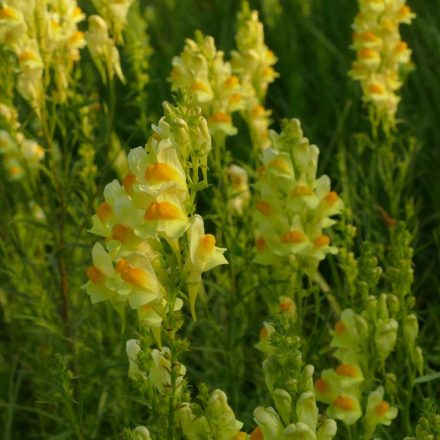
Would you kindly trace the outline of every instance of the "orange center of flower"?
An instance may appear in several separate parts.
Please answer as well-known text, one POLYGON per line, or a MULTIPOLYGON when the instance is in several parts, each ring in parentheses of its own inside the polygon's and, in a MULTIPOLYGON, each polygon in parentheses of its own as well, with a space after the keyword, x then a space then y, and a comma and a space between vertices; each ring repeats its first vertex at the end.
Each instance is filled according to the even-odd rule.
POLYGON ((269 332, 268 327, 265 326, 261 328, 259 334, 261 339, 265 339, 269 336, 269 332))
POLYGON ((38 61, 38 57, 34 52, 30 51, 24 51, 20 54, 19 58, 19 62, 22 63, 29 61, 38 61))
POLYGON ((300 185, 293 189, 291 195, 294 197, 299 197, 303 196, 312 195, 313 193, 312 189, 311 189, 306 185, 300 185))
POLYGON ((120 224, 118 224, 113 227, 111 237, 112 238, 123 243, 127 243, 131 240, 135 238, 135 234, 134 233, 131 229, 120 224))
POLYGON ((133 184, 136 182, 136 176, 130 172, 123 178, 123 186, 125 190, 129 193, 131 193, 133 184))
POLYGON ((102 202, 98 207, 96 211, 96 213, 99 219, 103 222, 104 222, 112 215, 113 211, 112 207, 106 202, 102 202))
POLYGON ((318 378, 315 382, 315 387, 320 394, 324 394, 327 392, 328 388, 328 384, 324 379, 320 378, 318 378))
POLYGON ((250 435, 250 440, 264 440, 264 435, 260 427, 256 427, 252 432, 250 435))
POLYGON ((401 19, 404 19, 410 15, 411 11, 410 7, 406 5, 404 5, 399 9, 398 13, 398 17, 401 19))
POLYGON ((363 41, 368 42, 377 42, 379 39, 377 35, 370 31, 365 31, 367 32, 362 33, 361 37, 363 41))
POLYGON ((368 92, 374 94, 384 94, 385 92, 385 87, 380 83, 371 83, 368 87, 368 92))
POLYGON ((379 57, 379 56, 378 52, 372 49, 366 48, 364 48, 359 51, 359 58, 362 59, 374 59, 379 57))
POLYGON ((285 161, 281 159, 275 159, 271 161, 268 166, 271 167, 278 169, 282 171, 288 171, 289 169, 288 163, 285 161))
POLYGON ((389 403, 385 401, 381 401, 375 408, 375 411, 377 415, 382 416, 384 416, 389 409, 390 407, 389 403))
POLYGON ((209 92, 209 88, 208 84, 202 81, 198 80, 197 80, 193 82, 191 86, 191 90, 196 92, 199 91, 209 92))
POLYGON ((84 40, 84 33, 80 31, 77 31, 70 37, 69 42, 74 45, 80 43, 84 40))
POLYGON ((210 234, 206 234, 201 237, 199 245, 202 251, 206 253, 211 253, 214 249, 216 241, 214 235, 210 234))
POLYGON ((315 239, 313 243, 315 248, 320 248, 324 246, 329 245, 330 241, 330 237, 329 237, 326 235, 320 235, 315 239))
POLYGON ((150 284, 150 277, 145 270, 139 268, 135 268, 127 266, 124 269, 121 274, 121 278, 128 283, 141 288, 147 289, 150 284))
POLYGON ((338 335, 342 335, 346 330, 346 328, 343 322, 341 321, 337 321, 335 325, 335 331, 338 335))
POLYGON ((21 173, 22 171, 21 167, 14 165, 9 168, 9 173, 12 175, 17 175, 21 173))
POLYGON ((397 52, 400 53, 404 52, 408 47, 407 43, 403 41, 402 41, 397 44, 396 49, 397 52))
POLYGON ((265 112, 265 110, 263 106, 259 104, 257 104, 257 105, 253 107, 252 112, 252 117, 256 118, 262 116, 264 116, 265 112))
POLYGON ((264 173, 266 170, 265 166, 261 165, 263 166, 259 166, 257 169, 257 173, 260 178, 264 173))
POLYGON ((268 66, 263 69, 262 76, 266 79, 271 79, 275 76, 275 72, 273 68, 268 66))
POLYGON ((347 364, 340 364, 336 369, 336 373, 339 375, 350 377, 357 377, 358 375, 358 369, 355 367, 351 365, 347 364))
POLYGON ((148 181, 169 181, 176 180, 178 175, 174 168, 164 163, 158 163, 149 166, 145 171, 145 179, 148 181))
POLYGON ((256 203, 256 207, 260 213, 266 216, 270 215, 271 211, 271 206, 269 203, 262 201, 260 201, 256 203))
POLYGON ((333 401, 333 405, 338 408, 346 411, 350 411, 354 409, 355 405, 355 401, 351 398, 347 396, 340 395, 333 401))
POLYGON ((234 93, 229 97, 229 101, 231 105, 235 105, 241 102, 242 100, 242 95, 241 95, 238 93, 234 93))
POLYGON ((90 281, 91 281, 95 284, 98 284, 102 282, 105 278, 104 274, 97 268, 94 266, 90 266, 86 271, 88 277, 90 281))
POLYGON ((75 18, 80 16, 82 14, 82 10, 78 7, 75 7, 73 13, 73 17, 75 17, 75 18))
POLYGON ((284 234, 283 235, 281 239, 282 242, 288 244, 297 244, 305 241, 305 235, 303 232, 295 230, 290 230, 292 231, 289 231, 284 234))
POLYGON ((15 14, 14 15, 14 11, 10 8, 6 7, 0 9, 0 18, 8 19, 9 18, 13 18, 15 14))
POLYGON ((145 219, 149 221, 160 220, 174 220, 182 218, 181 212, 178 207, 170 203, 166 202, 152 202, 148 208, 145 213, 145 219))
POLYGON ((224 85, 226 88, 230 88, 230 89, 238 85, 239 84, 239 80, 237 76, 232 75, 225 81, 224 85))
POLYGON ((119 260, 116 265, 115 270, 118 273, 122 273, 125 269, 129 267, 129 264, 127 260, 122 258, 122 259, 119 260))
POLYGON ((280 307, 281 311, 286 312, 290 311, 290 310, 292 307, 292 303, 288 301, 287 301, 280 303, 280 307))
POLYGON ((256 239, 256 246, 257 250, 261 252, 262 251, 266 248, 266 241, 261 237, 260 237, 256 239))
POLYGON ((325 197, 325 201, 329 207, 331 207, 335 204, 338 199, 338 196, 336 192, 334 191, 330 191, 325 197))
POLYGON ((231 116, 228 114, 224 112, 215 112, 210 118, 211 121, 217 123, 231 123, 231 116))

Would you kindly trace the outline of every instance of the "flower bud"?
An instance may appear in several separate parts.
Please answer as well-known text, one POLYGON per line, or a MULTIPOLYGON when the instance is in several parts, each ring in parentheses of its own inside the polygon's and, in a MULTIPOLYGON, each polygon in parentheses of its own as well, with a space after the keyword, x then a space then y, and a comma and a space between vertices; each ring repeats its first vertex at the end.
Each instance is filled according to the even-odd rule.
POLYGON ((306 424, 313 432, 317 429, 316 428, 318 416, 318 409, 316 405, 315 396, 313 392, 309 391, 301 394, 297 401, 296 408, 296 414, 299 422, 306 424))
POLYGON ((257 407, 254 411, 254 419, 257 424, 261 429, 263 433, 263 438, 266 440, 276 440, 282 436, 284 429, 284 427, 279 417, 273 408, 269 407, 267 408, 261 407, 257 407))
POLYGON ((410 353, 414 352, 416 338, 417 338, 419 330, 419 326, 417 318, 415 314, 410 314, 405 317, 403 321, 403 332, 405 343, 410 353))
POLYGON ((316 440, 331 440, 336 435, 337 429, 337 425, 335 421, 331 419, 327 419, 320 425, 317 431, 317 435, 316 440))
POLYGON ((423 374, 424 368, 424 358, 423 353, 421 347, 417 346, 414 351, 413 358, 414 365, 415 365, 419 374, 423 374))
POLYGON ((148 429, 144 426, 139 426, 134 429, 134 440, 151 440, 150 434, 148 429))
POLYGON ((276 408, 278 412, 281 416, 281 418, 286 425, 291 419, 292 404, 292 400, 290 394, 285 390, 277 388, 279 389, 275 389, 272 395, 276 408))
POLYGON ((375 341, 378 354, 382 363, 384 363, 386 359, 394 348, 397 339, 397 335, 398 325, 397 321, 393 319, 390 319, 386 321, 378 321, 378 324, 375 336, 375 341))

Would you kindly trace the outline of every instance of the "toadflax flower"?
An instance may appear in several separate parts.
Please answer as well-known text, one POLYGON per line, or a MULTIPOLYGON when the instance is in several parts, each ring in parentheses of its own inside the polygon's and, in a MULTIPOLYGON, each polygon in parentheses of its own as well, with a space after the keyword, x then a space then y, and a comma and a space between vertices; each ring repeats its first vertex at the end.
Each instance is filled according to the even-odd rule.
POLYGON ((150 329, 160 348, 162 325, 168 314, 179 311, 183 305, 182 298, 175 297, 170 301, 174 272, 165 266, 166 261, 175 261, 177 271, 183 278, 181 283, 187 285, 191 312, 195 317, 195 302, 202 280, 202 273, 227 262, 223 254, 226 250, 215 246, 215 236, 205 233, 202 218, 197 215, 189 216, 194 198, 187 183, 201 167, 206 180, 207 155, 210 149, 210 135, 199 109, 189 106, 180 108, 164 103, 165 116, 153 128, 153 133, 145 147, 134 148, 128 155, 128 172, 121 182, 114 180, 104 187, 104 201, 99 204, 92 218, 91 232, 105 239, 105 246, 96 243, 92 252, 93 264, 87 271, 89 280, 84 287, 89 294, 93 303, 108 300, 120 311, 127 304, 136 311, 140 322, 150 329), (188 230, 188 241, 184 235, 188 230))
POLYGON ((172 90, 176 90, 180 87, 185 87, 194 98, 196 103, 202 108, 203 115, 207 118, 211 134, 232 135, 238 133, 232 122, 232 113, 243 108, 243 100, 240 82, 237 76, 231 74, 231 65, 223 60, 223 52, 217 51, 213 37, 205 37, 197 32, 195 40, 187 39, 185 46, 180 56, 174 57, 172 62, 173 66, 170 76, 172 90))
POLYGON ((364 100, 373 110, 378 118, 388 127, 392 128, 395 124, 395 116, 400 98, 397 94, 403 83, 403 77, 402 73, 409 70, 411 53, 406 42, 402 41, 399 29, 401 23, 409 24, 416 16, 406 4, 406 0, 390 1, 371 1, 359 0, 359 6, 360 10, 353 23, 353 48, 356 52, 358 58, 353 62, 350 76, 354 79, 360 81, 364 100))
POLYGON ((190 259, 188 263, 189 279, 188 277, 189 288, 188 286, 191 312, 195 320, 195 303, 198 292, 200 288, 201 278, 202 273, 208 271, 217 266, 228 263, 223 254, 227 249, 215 247, 216 240, 213 234, 205 234, 203 220, 199 215, 195 215, 192 221, 189 231, 189 237, 190 259))
POLYGON ((330 187, 330 180, 326 175, 316 179, 318 153, 318 147, 309 144, 308 140, 304 138, 298 120, 292 120, 285 123, 281 134, 272 133, 273 147, 264 150, 262 156, 263 165, 259 168, 256 186, 258 197, 255 206, 255 215, 257 226, 257 251, 256 262, 263 264, 276 264, 279 257, 286 259, 292 256, 303 260, 310 269, 314 270, 322 259, 329 253, 336 253, 337 249, 331 245, 331 238, 323 231, 333 225, 335 221, 331 218, 342 210, 342 200, 330 187))

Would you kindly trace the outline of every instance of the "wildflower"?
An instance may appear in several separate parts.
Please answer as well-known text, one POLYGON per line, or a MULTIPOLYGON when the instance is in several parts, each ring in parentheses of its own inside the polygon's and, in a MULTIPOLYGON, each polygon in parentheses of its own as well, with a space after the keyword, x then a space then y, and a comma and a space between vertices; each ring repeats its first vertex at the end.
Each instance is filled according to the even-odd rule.
POLYGON ((203 220, 199 215, 195 215, 191 223, 189 234, 190 259, 188 267, 189 275, 189 294, 191 313, 195 319, 195 302, 200 286, 202 273, 208 271, 217 266, 228 263, 223 254, 227 249, 215 247, 216 239, 212 234, 205 234, 203 220))
POLYGON ((362 416, 362 412, 359 401, 357 397, 351 394, 340 394, 333 400, 327 410, 327 415, 330 417, 335 418, 342 421, 347 425, 351 425, 355 423, 362 416))
POLYGON ((245 169, 234 164, 228 168, 228 173, 231 181, 232 197, 228 203, 229 206, 237 215, 242 216, 249 203, 250 197, 250 193, 248 183, 248 177, 247 173, 245 169))
POLYGON ((330 244, 330 237, 323 231, 336 223, 331 217, 341 212, 343 204, 336 192, 330 190, 330 180, 326 175, 316 179, 318 150, 316 146, 310 145, 308 140, 304 138, 298 120, 292 120, 286 123, 281 134, 272 133, 272 147, 264 150, 262 154, 263 166, 259 169, 256 186, 258 193, 255 215, 258 232, 257 238, 258 250, 256 261, 266 264, 274 264, 277 260, 275 256, 287 258, 294 256, 307 262, 308 269, 313 270, 328 253, 336 253, 338 249, 330 244))
POLYGON ((197 34, 195 40, 187 39, 185 46, 180 56, 174 57, 172 62, 173 66, 170 77, 173 91, 184 86, 194 98, 196 103, 201 107, 204 115, 208 121, 209 128, 212 134, 218 133, 226 135, 233 135, 237 133, 232 120, 232 113, 242 108, 243 104, 241 86, 237 77, 231 74, 231 65, 223 60, 223 52, 217 51, 213 38, 197 34))
POLYGON ((384 392, 383 387, 378 387, 376 390, 371 392, 368 397, 365 418, 364 422, 366 427, 366 431, 373 434, 375 429, 377 425, 381 424, 386 425, 390 425, 393 419, 396 418, 398 412, 396 407, 391 407, 387 401, 383 400, 384 392))
POLYGON ((275 440, 281 437, 284 431, 284 427, 279 417, 274 409, 270 407, 266 408, 262 407, 257 407, 254 411, 254 419, 261 431, 264 439, 275 440))
POLYGON ((93 60, 102 77, 103 81, 107 79, 111 80, 115 74, 123 81, 124 77, 120 64, 119 53, 113 41, 108 34, 108 26, 105 20, 98 15, 93 15, 89 17, 89 29, 85 35, 87 46, 91 54, 93 60))
POLYGON ((389 3, 383 2, 377 2, 359 1, 360 10, 354 21, 354 42, 353 47, 357 54, 357 58, 353 63, 350 75, 355 79, 360 81, 363 93, 363 99, 373 110, 386 127, 394 127, 395 119, 399 98, 397 94, 402 85, 401 79, 401 72, 409 69, 411 52, 406 43, 401 40, 399 29, 401 23, 410 24, 415 15, 403 1, 389 3))
POLYGON ((131 339, 126 342, 126 352, 129 362, 129 366, 128 375, 130 379, 135 380, 142 378, 147 381, 147 377, 146 373, 141 371, 138 365, 138 361, 137 359, 138 355, 141 351, 140 342, 136 339, 131 339))
POLYGON ((148 430, 145 426, 137 426, 134 430, 134 440, 151 440, 150 434, 148 430))

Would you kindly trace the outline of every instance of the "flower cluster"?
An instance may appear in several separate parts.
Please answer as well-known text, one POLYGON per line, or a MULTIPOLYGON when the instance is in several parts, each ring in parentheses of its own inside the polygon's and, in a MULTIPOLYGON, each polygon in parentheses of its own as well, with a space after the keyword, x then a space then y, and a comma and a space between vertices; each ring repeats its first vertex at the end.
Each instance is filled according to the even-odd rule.
POLYGON ((366 378, 374 374, 370 364, 370 359, 376 359, 384 371, 386 360, 395 347, 397 337, 398 325, 397 321, 391 317, 387 306, 388 297, 385 293, 377 299, 371 295, 368 299, 367 310, 361 314, 357 314, 351 309, 345 309, 342 313, 332 332, 331 347, 335 347, 334 357, 339 361, 339 365, 334 369, 322 370, 321 377, 314 383, 318 400, 328 404, 327 415, 343 421, 347 426, 356 423, 364 415, 363 421, 365 439, 371 439, 378 424, 389 425, 397 415, 397 409, 384 400, 384 388, 380 386, 370 392, 366 389, 367 383, 366 378), (362 397, 369 392, 364 410, 362 408, 362 397))
POLYGON ((291 322, 281 315, 270 324, 270 335, 267 342, 269 347, 268 355, 263 364, 263 368, 266 384, 276 407, 257 407, 254 412, 254 420, 258 426, 251 435, 250 439, 281 440, 330 440, 335 436, 337 427, 335 421, 330 419, 319 418, 313 383, 314 366, 310 365, 304 365, 299 347, 300 341, 298 337, 293 334, 291 322))
POLYGON ((336 222, 329 218, 341 212, 343 204, 339 196, 330 187, 330 179, 326 175, 316 178, 319 149, 304 137, 298 120, 294 119, 286 122, 280 135, 271 131, 272 147, 264 150, 262 154, 263 165, 258 169, 258 178, 255 186, 258 194, 255 212, 258 231, 256 243, 257 251, 256 262, 266 265, 275 263, 281 259, 294 257, 305 262, 312 271, 328 253, 336 253, 337 249, 330 244, 330 237, 322 232, 336 222))
POLYGON ((54 98, 61 102, 66 101, 71 71, 74 63, 79 60, 79 50, 86 45, 83 33, 78 30, 78 25, 85 17, 75 0, 50 0, 46 1, 38 0, 33 1, 17 0, 13 2, 3 1, 0 11, 0 43, 4 44, 15 53, 18 61, 18 71, 17 88, 20 93, 39 114, 43 105, 45 83, 50 83, 49 76, 51 70, 55 86, 54 98), (47 75, 43 83, 43 74, 47 75))
POLYGON ((400 23, 410 24, 415 15, 406 4, 406 0, 381 0, 377 1, 365 0, 359 0, 360 10, 354 21, 353 47, 357 54, 357 58, 353 63, 350 75, 361 83, 364 99, 373 109, 376 116, 387 126, 393 127, 395 123, 395 117, 400 97, 396 94, 402 85, 402 72, 409 70, 411 52, 406 42, 402 41, 399 30, 400 23))
POLYGON ((45 153, 44 149, 34 140, 25 138, 25 137, 21 132, 17 132, 13 137, 7 130, 0 130, 0 155, 3 156, 2 163, 7 175, 10 180, 19 180, 23 178, 27 171, 31 172, 35 172, 38 168, 41 161, 44 157, 45 153))
POLYGON ((93 0, 93 4, 100 14, 111 27, 111 32, 117 44, 122 42, 122 32, 125 26, 126 26, 127 16, 129 10, 134 1, 135 0, 93 0))
POLYGON ((177 417, 185 438, 189 440, 204 439, 210 438, 222 440, 240 439, 240 429, 244 424, 236 419, 233 411, 228 404, 226 395, 223 391, 216 389, 210 393, 206 390, 202 391, 199 397, 201 405, 193 403, 182 403, 177 412, 177 417))
POLYGON ((251 196, 249 188, 248 179, 248 175, 247 171, 243 168, 235 164, 231 164, 228 169, 228 174, 230 182, 231 195, 228 202, 228 206, 230 211, 240 216, 242 216, 247 207, 248 207, 251 196))
POLYGON ((237 133, 232 121, 232 113, 243 108, 244 103, 241 84, 238 77, 231 74, 231 65, 223 60, 223 51, 217 51, 213 38, 197 33, 195 40, 187 39, 185 46, 180 56, 174 57, 172 62, 171 81, 172 90, 176 90, 181 86, 187 88, 197 104, 202 108, 203 114, 208 120, 209 128, 212 134, 220 133, 224 135, 233 135, 237 133))
MULTIPOLYGON (((171 388, 171 355, 169 347, 164 347, 160 350, 156 349, 149 351, 149 357, 146 363, 146 368, 141 368, 138 356, 141 351, 140 341, 136 339, 129 339, 126 344, 126 352, 129 362, 129 368, 128 375, 131 380, 141 380, 146 385, 152 387, 160 393, 163 393, 165 388, 171 388)), ((179 364, 178 367, 176 383, 176 392, 181 394, 183 379, 186 373, 185 365, 179 364)))
POLYGON ((240 79, 242 84, 245 103, 242 113, 249 127, 252 141, 257 150, 267 148, 270 144, 268 133, 268 127, 270 123, 270 111, 265 109, 263 105, 268 86, 278 76, 272 66, 278 61, 273 53, 268 49, 264 42, 264 33, 263 24, 258 20, 258 11, 251 11, 248 4, 244 2, 243 7, 238 17, 238 31, 236 37, 236 42, 238 50, 232 51, 232 59, 231 63, 233 71, 240 79))
POLYGON ((115 44, 114 39, 109 35, 108 22, 99 15, 93 15, 88 18, 89 28, 85 36, 87 41, 87 45, 93 60, 104 82, 108 79, 112 79, 115 74, 122 80, 125 79, 121 68, 120 61, 119 52, 115 44))
POLYGON ((93 303, 108 300, 120 311, 128 301, 131 308, 137 310, 140 321, 150 328, 160 344, 161 323, 167 314, 178 310, 184 305, 180 297, 173 301, 173 311, 168 310, 170 291, 179 291, 186 287, 190 298, 191 310, 195 316, 195 301, 201 282, 201 274, 220 264, 227 264, 223 254, 225 250, 215 246, 215 236, 205 233, 203 221, 199 215, 188 218, 192 213, 195 193, 200 185, 197 181, 200 165, 205 164, 210 147, 210 138, 205 119, 200 116, 200 109, 192 107, 174 107, 165 102, 165 115, 153 129, 154 133, 150 138, 145 148, 139 147, 132 150, 128 156, 129 171, 121 183, 115 179, 104 188, 104 201, 98 207, 92 219, 94 225, 90 231, 106 239, 105 247, 98 242, 92 250, 93 264, 87 271, 89 281, 85 286, 93 303), (178 276, 167 268, 174 265, 178 276))

